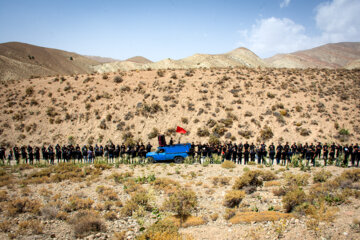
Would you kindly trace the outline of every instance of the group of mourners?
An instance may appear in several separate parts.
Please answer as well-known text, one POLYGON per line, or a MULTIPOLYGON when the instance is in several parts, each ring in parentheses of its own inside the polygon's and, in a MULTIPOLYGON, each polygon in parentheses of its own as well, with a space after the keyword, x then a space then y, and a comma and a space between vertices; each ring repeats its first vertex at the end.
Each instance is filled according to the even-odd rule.
POLYGON ((49 163, 54 164, 56 160, 57 163, 64 162, 77 161, 80 163, 94 163, 94 160, 99 157, 106 157, 107 161, 114 162, 116 158, 123 157, 127 157, 133 159, 136 157, 142 158, 146 158, 146 153, 151 151, 152 146, 149 142, 146 146, 140 142, 134 146, 132 145, 125 146, 125 144, 115 146, 113 143, 104 146, 106 147, 95 145, 96 146, 89 145, 85 145, 80 148, 80 146, 66 145, 61 146, 58 144, 53 147, 52 145, 47 146, 43 145, 41 148, 37 146, 34 147, 29 145, 20 147, 16 146, 9 150, 6 158, 6 149, 3 147, 0 148, 0 160, 4 165, 6 160, 8 164, 11 164, 11 160, 15 160, 18 165, 22 159, 23 164, 24 163, 34 164, 34 162, 39 163, 41 158, 49 163))
MULTIPOLYGON (((246 143, 237 144, 230 142, 226 142, 222 144, 192 144, 188 155, 200 163, 201 159, 208 158, 213 162, 214 155, 221 156, 222 161, 228 160, 238 164, 247 164, 251 161, 260 164, 268 163, 277 165, 291 163, 294 156, 302 160, 307 160, 307 164, 313 164, 314 167, 317 160, 323 160, 325 166, 334 162, 348 167, 350 161, 352 166, 359 167, 360 155, 360 148, 358 144, 347 144, 343 146, 334 143, 330 145, 321 143, 313 144, 304 143, 304 145, 294 143, 291 145, 287 143, 283 145, 280 142, 276 147, 273 143, 268 146, 264 143, 257 145, 246 143)), ((149 143, 146 146, 142 143, 126 146, 125 144, 115 145, 111 143, 104 146, 92 145, 77 146, 69 145, 65 145, 61 146, 58 144, 53 147, 52 145, 39 147, 25 146, 18 147, 14 146, 6 155, 6 149, 0 146, 0 161, 4 164, 6 163, 11 164, 11 160, 15 160, 17 164, 22 163, 34 164, 34 162, 40 162, 41 158, 51 164, 63 162, 77 161, 80 163, 93 163, 96 158, 101 157, 112 163, 117 159, 127 159, 131 160, 138 158, 145 162, 146 153, 151 151, 153 146, 149 143)), ((173 145, 172 138, 169 145, 173 145)))
POLYGON ((264 142, 259 145, 250 144, 247 142, 244 144, 234 144, 231 142, 221 145, 199 144, 196 145, 193 143, 189 154, 194 157, 209 157, 210 159, 213 154, 221 155, 223 160, 228 160, 238 164, 248 164, 250 160, 255 163, 256 159, 258 164, 268 163, 273 164, 275 160, 277 165, 290 163, 295 155, 301 160, 308 160, 307 164, 312 163, 314 167, 317 160, 323 160, 325 167, 329 163, 337 162, 339 164, 348 166, 350 159, 351 163, 351 166, 355 166, 359 167, 360 155, 360 149, 358 144, 347 144, 343 146, 334 143, 330 145, 320 143, 314 144, 313 143, 298 144, 294 143, 291 145, 287 142, 283 146, 280 142, 276 147, 272 142, 268 147, 264 142), (339 161, 341 156, 343 156, 341 164, 339 161), (270 162, 266 161, 267 157, 270 162))

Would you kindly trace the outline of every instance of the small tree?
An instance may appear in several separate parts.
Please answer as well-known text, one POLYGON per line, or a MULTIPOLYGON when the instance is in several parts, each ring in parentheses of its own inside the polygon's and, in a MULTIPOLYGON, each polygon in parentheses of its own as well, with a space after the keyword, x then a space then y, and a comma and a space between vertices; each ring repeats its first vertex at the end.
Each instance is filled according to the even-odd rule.
POLYGON ((164 208, 170 211, 175 213, 179 216, 180 220, 180 226, 181 226, 184 220, 190 215, 193 210, 197 207, 198 203, 196 193, 191 190, 190 190, 183 188, 179 189, 167 199, 164 203, 164 208))

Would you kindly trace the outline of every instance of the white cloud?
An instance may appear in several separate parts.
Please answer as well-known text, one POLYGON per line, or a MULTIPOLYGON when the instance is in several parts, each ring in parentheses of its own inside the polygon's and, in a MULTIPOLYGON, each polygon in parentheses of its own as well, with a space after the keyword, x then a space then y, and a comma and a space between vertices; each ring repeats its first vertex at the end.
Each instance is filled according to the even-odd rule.
POLYGON ((305 33, 305 29, 304 26, 295 23, 291 20, 287 18, 281 19, 276 18, 272 17, 267 19, 262 19, 252 26, 251 30, 244 30, 240 32, 244 40, 239 43, 253 51, 261 57, 268 57, 273 55, 277 53, 285 53, 299 50, 300 49, 306 48, 311 40, 305 33))
POLYGON ((239 31, 242 38, 238 44, 248 48, 261 57, 269 57, 279 53, 287 53, 314 47, 331 42, 352 41, 360 41, 360 16, 360 0, 334 0, 331 2, 327 2, 320 5, 315 9, 315 15, 316 25, 320 31, 318 35, 312 37, 306 34, 306 30, 304 26, 296 23, 290 19, 286 18, 281 19, 273 17, 265 19, 258 20, 250 29, 246 29, 239 31))
POLYGON ((318 28, 322 31, 322 40, 329 42, 352 41, 360 41, 360 0, 333 0, 335 1, 325 3, 318 6, 316 10, 316 24, 318 28))
POLYGON ((283 8, 288 6, 290 2, 290 0, 284 0, 280 3, 280 7, 283 8))

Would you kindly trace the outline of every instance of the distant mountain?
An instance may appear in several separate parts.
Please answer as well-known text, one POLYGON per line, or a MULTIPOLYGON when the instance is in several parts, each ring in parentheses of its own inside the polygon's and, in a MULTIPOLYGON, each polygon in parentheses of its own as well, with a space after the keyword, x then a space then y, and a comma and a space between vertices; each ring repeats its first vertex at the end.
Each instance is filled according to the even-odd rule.
POLYGON ((247 67, 267 67, 263 60, 259 58, 256 54, 245 48, 238 48, 230 52, 223 54, 196 54, 186 58, 175 60, 169 58, 156 62, 132 61, 129 59, 125 61, 108 63, 98 65, 94 67, 95 71, 102 73, 105 72, 114 72, 120 70, 143 69, 151 68, 152 69, 163 69, 172 68, 176 69, 199 68, 206 67, 204 68, 219 67, 221 68, 228 67, 242 66, 247 67))
POLYGON ((136 57, 129 58, 124 61, 129 61, 131 62, 143 64, 152 63, 152 61, 144 57, 140 56, 134 56, 136 57))
POLYGON ((93 60, 97 61, 99 63, 106 63, 120 61, 117 59, 109 58, 105 57, 95 56, 83 55, 86 57, 93 60))
POLYGON ((99 64, 100 63, 96 61, 75 53, 54 49, 36 46, 18 42, 10 42, 6 43, 0 44, 0 80, 19 79, 29 78, 32 76, 44 76, 60 74, 65 75, 84 73, 88 73, 92 72, 91 66, 99 64))
POLYGON ((343 42, 341 43, 335 43, 323 45, 318 47, 307 50, 286 54, 279 54, 272 57, 263 60, 268 64, 269 67, 284 68, 343 68, 353 61, 360 60, 360 42, 343 42))

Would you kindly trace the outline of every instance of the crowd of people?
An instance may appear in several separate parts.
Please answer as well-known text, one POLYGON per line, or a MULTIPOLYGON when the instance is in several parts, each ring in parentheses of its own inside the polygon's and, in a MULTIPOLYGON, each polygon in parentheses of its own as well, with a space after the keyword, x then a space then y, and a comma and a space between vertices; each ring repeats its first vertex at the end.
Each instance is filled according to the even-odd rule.
MULTIPOLYGON (((280 142, 276 147, 273 143, 268 146, 264 143, 257 145, 246 143, 235 144, 231 142, 226 142, 222 144, 199 144, 192 143, 190 149, 189 156, 200 162, 200 159, 209 158, 211 162, 214 155, 221 156, 223 161, 228 160, 238 164, 247 164, 251 161, 260 164, 268 163, 277 165, 291 163, 294 156, 301 160, 307 160, 307 163, 315 166, 316 160, 323 161, 324 165, 335 162, 339 163, 341 158, 341 165, 349 165, 359 167, 360 155, 360 149, 358 144, 346 144, 343 146, 334 143, 330 145, 319 143, 315 144, 311 143, 299 144, 294 143, 291 145, 287 143, 283 145, 280 142)), ((25 146, 20 147, 15 146, 7 152, 4 147, 0 147, 0 162, 10 164, 12 160, 16 160, 16 164, 25 163, 32 164, 39 163, 41 158, 51 164, 65 162, 76 161, 80 163, 94 163, 95 159, 101 157, 112 163, 117 159, 123 158, 132 159, 138 158, 145 162, 146 153, 151 151, 153 147, 149 142, 146 146, 142 143, 126 146, 125 144, 115 145, 111 143, 104 146, 93 145, 85 145, 81 147, 78 145, 61 146, 58 144, 53 147, 52 145, 39 147, 25 146)), ((174 144, 171 138, 170 145, 174 144)))

